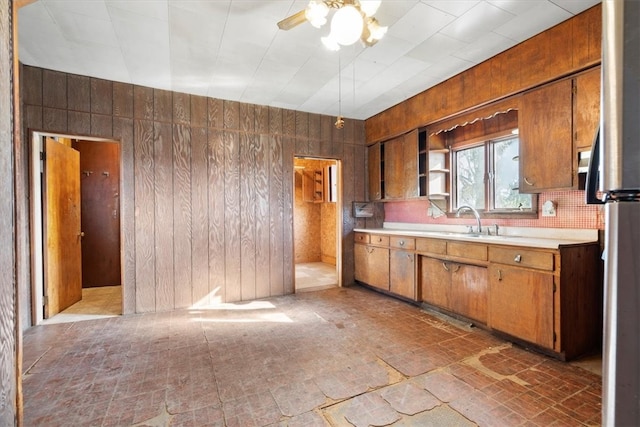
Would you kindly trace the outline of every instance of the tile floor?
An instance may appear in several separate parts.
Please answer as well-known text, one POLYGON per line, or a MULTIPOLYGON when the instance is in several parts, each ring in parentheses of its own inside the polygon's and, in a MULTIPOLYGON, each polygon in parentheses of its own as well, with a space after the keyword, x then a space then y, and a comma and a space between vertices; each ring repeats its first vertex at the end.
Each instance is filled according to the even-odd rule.
POLYGON ((310 263, 301 263, 295 264, 295 286, 296 292, 314 291, 334 287, 336 287, 338 283, 337 279, 336 266, 330 264, 319 262, 312 262, 310 263))
POLYGON ((240 304, 226 304, 218 308, 123 316, 80 322, 35 326, 24 335, 24 426, 302 426, 306 427, 390 425, 399 426, 579 426, 600 424, 601 378, 597 373, 519 348, 479 329, 460 326, 405 303, 357 286, 303 293, 240 304))

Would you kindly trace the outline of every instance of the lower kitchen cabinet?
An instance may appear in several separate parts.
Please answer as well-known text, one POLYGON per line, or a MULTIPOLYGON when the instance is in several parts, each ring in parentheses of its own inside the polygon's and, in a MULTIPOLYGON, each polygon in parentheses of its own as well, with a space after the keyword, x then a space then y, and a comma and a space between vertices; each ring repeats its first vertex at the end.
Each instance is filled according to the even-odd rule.
POLYGON ((384 290, 389 290, 389 249, 370 245, 356 244, 354 249, 355 265, 355 279, 366 284, 384 290))
POLYGON ((417 237, 362 233, 357 232, 355 242, 355 276, 356 280, 394 295, 415 301, 474 322, 478 325, 518 341, 528 343, 563 360, 568 360, 602 346, 602 287, 600 250, 597 242, 560 245, 556 248, 541 248, 528 246, 417 237))
POLYGON ((488 291, 487 268, 479 266, 455 263, 451 269, 452 286, 451 287, 453 311, 461 314, 466 317, 483 323, 487 323, 488 291))
POLYGON ((489 314, 488 325, 493 329, 541 346, 550 349, 554 349, 554 275, 547 272, 537 271, 497 264, 491 264, 489 268, 490 287, 489 314))
POLYGON ((389 290, 393 293, 416 301, 415 266, 415 254, 412 252, 392 249, 390 252, 390 286, 389 290))
POLYGON ((483 267, 422 256, 421 261, 421 281, 422 301, 427 303, 480 322, 485 324, 487 320, 487 269, 483 267))

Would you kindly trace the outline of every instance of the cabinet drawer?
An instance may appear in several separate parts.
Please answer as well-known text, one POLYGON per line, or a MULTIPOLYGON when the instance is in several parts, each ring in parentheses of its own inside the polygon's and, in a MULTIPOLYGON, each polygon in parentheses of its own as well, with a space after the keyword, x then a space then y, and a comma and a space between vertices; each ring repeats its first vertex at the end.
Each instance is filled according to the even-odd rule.
POLYGON ((393 236, 391 237, 390 238, 390 246, 394 248, 398 248, 402 249, 413 250, 415 249, 415 239, 413 238, 401 237, 393 236))
POLYGON ((446 254, 446 240, 439 239, 417 238, 416 241, 416 249, 418 252, 422 252, 440 254, 446 254))
POLYGON ((447 254, 453 256, 461 257, 469 259, 481 260, 486 261, 487 259, 487 245, 460 242, 448 241, 447 246, 447 254))
POLYGON ((381 235, 377 235, 372 234, 370 237, 369 243, 373 245, 384 246, 389 246, 389 236, 381 235))
POLYGON ((550 271, 554 271, 554 257, 553 253, 544 252, 522 249, 512 248, 490 247, 489 250, 489 261, 499 263, 510 265, 526 267, 550 271))
POLYGON ((356 232, 354 238, 356 243, 359 243, 368 244, 370 240, 369 241, 369 237, 370 237, 368 233, 356 232))

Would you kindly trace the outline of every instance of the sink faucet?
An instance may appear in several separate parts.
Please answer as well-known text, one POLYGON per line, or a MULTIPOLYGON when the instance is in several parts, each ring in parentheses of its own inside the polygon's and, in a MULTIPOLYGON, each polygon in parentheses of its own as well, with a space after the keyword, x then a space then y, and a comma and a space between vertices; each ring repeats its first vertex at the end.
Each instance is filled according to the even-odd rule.
POLYGON ((467 210, 471 211, 476 219, 477 223, 478 231, 477 229, 478 234, 481 234, 482 229, 481 228, 481 223, 480 216, 476 209, 472 207, 467 205, 463 205, 458 208, 456 212, 456 217, 460 217, 460 213, 467 210))

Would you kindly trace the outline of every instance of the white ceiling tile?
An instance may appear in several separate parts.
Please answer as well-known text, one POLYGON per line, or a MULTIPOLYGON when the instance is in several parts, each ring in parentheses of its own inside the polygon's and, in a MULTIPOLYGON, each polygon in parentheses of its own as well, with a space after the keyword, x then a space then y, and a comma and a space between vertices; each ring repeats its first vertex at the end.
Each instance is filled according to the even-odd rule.
POLYGON ((523 41, 542 31, 546 28, 551 27, 571 17, 570 13, 549 2, 540 2, 537 6, 507 22, 494 30, 498 34, 519 42, 523 41))
POLYGON ((24 64, 164 89, 292 109, 336 115, 338 107, 338 60, 341 66, 342 110, 354 118, 365 119, 517 43, 599 2, 591 0, 384 0, 376 15, 381 25, 390 26, 387 35, 373 47, 365 48, 359 43, 342 48, 340 52, 330 52, 321 44, 320 37, 329 33, 329 28, 316 29, 306 22, 288 31, 278 30, 277 22, 305 8, 308 0, 38 0, 18 10, 19 57, 24 64))
POLYGON ((418 44, 449 24, 454 20, 453 16, 427 5, 423 3, 418 3, 408 13, 398 20, 394 26, 388 30, 388 34, 400 39, 408 41, 414 44, 418 44))
POLYGON ((574 15, 579 13, 590 7, 594 6, 599 3, 601 3, 601 0, 553 0, 551 1, 574 15))
POLYGON ((480 38, 474 42, 460 49, 453 52, 453 56, 477 64, 505 50, 506 50, 514 44, 514 40, 508 38, 498 34, 491 32, 480 38))
POLYGON ((423 4, 424 3, 435 8, 452 15, 458 17, 462 15, 472 8, 481 1, 479 0, 423 0, 423 4))
POLYGON ((73 13, 96 19, 109 19, 109 15, 105 3, 102 1, 89 1, 67 0, 39 0, 52 14, 65 13, 73 13))
POLYGON ((496 28, 504 24, 509 20, 513 18, 514 15, 488 3, 483 2, 479 3, 463 15, 441 30, 441 33, 448 36, 465 42, 470 43, 485 35, 496 28))
POLYGON ((446 58, 427 68, 423 73, 424 76, 428 77, 441 79, 441 81, 446 80, 464 70, 472 67, 475 63, 451 56, 446 58))
MULTIPOLYGON (((104 0, 108 9, 113 13, 113 10, 116 9, 127 12, 139 17, 151 18, 167 22, 168 20, 168 0, 104 0)), ((104 1, 102 0, 90 0, 93 1, 104 1)))
POLYGON ((442 58, 458 51, 469 45, 464 42, 440 33, 435 34, 407 53, 407 56, 427 62, 432 63, 442 58))

